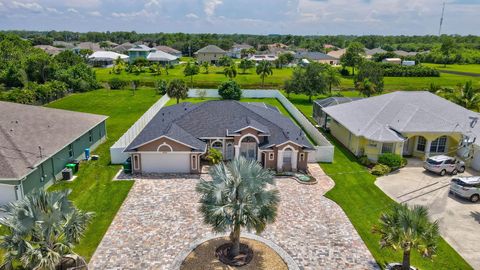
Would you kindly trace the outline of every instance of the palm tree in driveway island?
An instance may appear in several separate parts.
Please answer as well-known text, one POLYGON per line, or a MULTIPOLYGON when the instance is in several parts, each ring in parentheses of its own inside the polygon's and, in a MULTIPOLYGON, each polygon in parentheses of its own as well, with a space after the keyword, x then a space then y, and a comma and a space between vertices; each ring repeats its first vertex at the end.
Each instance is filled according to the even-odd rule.
MULTIPOLYGON (((200 204, 201 203, 200 209, 205 223, 211 225, 215 232, 223 232, 230 231, 230 242, 221 253, 225 256, 228 261, 220 259, 222 262, 234 265, 240 265, 238 263, 246 264, 248 261, 240 262, 242 256, 251 251, 246 245, 240 244, 241 229, 254 230, 259 233, 265 230, 267 224, 274 222, 277 214, 277 207, 279 200, 279 194, 277 189, 267 189, 267 184, 274 185, 274 176, 272 172, 263 168, 256 160, 247 160, 243 156, 228 163, 217 164, 211 168, 209 173, 212 178, 212 181, 201 180, 195 189, 201 194, 200 204)), ((217 255, 220 251, 217 248, 217 255)))
POLYGON ((391 248, 395 250, 401 249, 403 252, 403 261, 401 267, 394 269, 410 270, 410 256, 411 250, 416 250, 424 257, 432 257, 436 251, 439 234, 439 229, 438 222, 430 222, 428 218, 428 210, 424 206, 416 205, 410 208, 405 204, 394 205, 393 210, 388 213, 382 213, 379 224, 373 227, 373 232, 381 235, 380 243, 381 247, 391 248))

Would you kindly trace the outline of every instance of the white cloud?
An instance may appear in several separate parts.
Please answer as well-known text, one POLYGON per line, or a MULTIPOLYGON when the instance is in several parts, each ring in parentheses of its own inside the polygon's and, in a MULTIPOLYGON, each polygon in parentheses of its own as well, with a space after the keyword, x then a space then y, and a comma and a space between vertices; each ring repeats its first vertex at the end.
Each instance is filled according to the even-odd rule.
POLYGON ((113 17, 120 18, 126 18, 145 17, 151 17, 159 14, 157 13, 159 12, 150 12, 144 9, 141 10, 136 12, 128 12, 130 13, 122 12, 114 12, 111 14, 113 17))
POLYGON ((43 11, 43 7, 39 4, 35 2, 29 2, 25 3, 16 1, 14 1, 11 3, 13 8, 28 10, 29 11, 38 13, 43 11))
POLYGON ((161 6, 159 5, 161 4, 159 0, 148 0, 145 5, 145 7, 161 6))
POLYGON ((185 17, 191 19, 197 19, 200 17, 194 13, 188 13, 190 14, 186 14, 185 17))
POLYGON ((101 0, 64 0, 58 2, 63 2, 64 5, 68 7, 81 8, 97 7, 98 6, 101 4, 101 0))
POLYGON ((88 15, 96 17, 99 17, 103 15, 98 11, 90 11, 92 12, 88 12, 88 15))
POLYGON ((223 0, 204 0, 204 10, 205 14, 209 17, 211 17, 215 15, 215 10, 217 6, 223 4, 223 0))
POLYGON ((73 8, 69 8, 68 7, 67 12, 74 13, 79 13, 78 10, 77 10, 73 8))
POLYGON ((48 11, 49 13, 58 14, 62 14, 64 13, 60 11, 55 8, 48 7, 44 9, 46 9, 46 11, 48 11))

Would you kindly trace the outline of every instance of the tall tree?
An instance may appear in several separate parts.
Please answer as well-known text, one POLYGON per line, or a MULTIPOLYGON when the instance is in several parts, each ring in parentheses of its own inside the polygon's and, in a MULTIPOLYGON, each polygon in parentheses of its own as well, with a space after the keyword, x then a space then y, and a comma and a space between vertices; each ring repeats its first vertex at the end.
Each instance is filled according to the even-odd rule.
POLYGON ((205 74, 209 74, 209 70, 210 64, 206 61, 202 63, 202 66, 204 69, 205 74))
POLYGON ((256 160, 247 160, 243 156, 226 164, 222 163, 216 165, 211 168, 209 173, 213 181, 206 181, 202 179, 197 185, 196 189, 201 195, 200 204, 200 211, 203 216, 204 222, 212 226, 214 231, 219 232, 230 231, 231 246, 229 255, 232 259, 238 256, 240 252, 240 244, 241 228, 255 229, 258 234, 265 230, 267 224, 274 222, 277 214, 277 208, 279 200, 279 194, 277 189, 268 189, 267 185, 274 185, 274 175, 270 170, 264 169, 256 160))
POLYGON ((352 75, 355 75, 355 68, 358 67, 363 60, 363 56, 365 53, 365 49, 362 43, 356 42, 352 42, 347 48, 345 54, 340 58, 340 62, 341 62, 343 66, 347 66, 352 68, 352 75))
POLYGON ((6 228, 7 233, 0 237, 0 248, 5 251, 3 262, 0 266, 1 269, 12 269, 14 264, 20 264, 26 269, 54 269, 61 265, 62 260, 66 255, 73 254, 74 245, 78 243, 86 229, 93 216, 91 212, 83 212, 77 209, 68 198, 70 191, 59 191, 49 192, 42 190, 36 190, 32 193, 27 195, 22 199, 6 206, 6 214, 4 218, 0 219, 0 224, 6 228))
POLYGON ((374 226, 373 232, 381 235, 380 244, 382 248, 386 247, 396 250, 401 249, 403 252, 402 270, 410 270, 410 258, 411 250, 417 250, 423 257, 430 257, 436 252, 439 235, 439 229, 438 222, 429 222, 428 211, 424 206, 415 205, 410 209, 406 204, 394 205, 392 212, 381 214, 379 225, 374 226))
POLYGON ((232 79, 236 77, 237 73, 236 65, 233 62, 231 65, 224 68, 224 75, 232 80, 232 79))
POLYGON ((245 58, 240 61, 239 66, 242 70, 242 74, 245 74, 247 69, 249 69, 253 67, 254 66, 254 62, 253 61, 246 58, 245 58))
POLYGON ((314 62, 302 68, 300 67, 295 69, 290 80, 286 82, 287 92, 301 93, 308 96, 311 103, 312 97, 319 94, 325 94, 327 90, 327 82, 325 73, 326 71, 326 66, 318 63, 314 62))
POLYGON ((188 62, 183 71, 185 76, 190 76, 191 87, 193 87, 193 76, 198 74, 199 73, 199 69, 198 65, 197 65, 192 62, 188 62))
POLYGON ((176 103, 178 104, 180 99, 184 99, 188 97, 188 88, 183 80, 179 79, 174 79, 170 81, 170 82, 167 89, 167 93, 169 97, 174 98, 176 99, 176 103))
POLYGON ((341 77, 339 72, 336 68, 329 66, 328 66, 325 71, 325 76, 326 82, 328 86, 329 92, 331 95, 332 91, 332 87, 335 86, 339 86, 341 82, 341 77))
POLYGON ((449 61, 450 55, 454 52, 456 48, 456 44, 453 38, 447 36, 443 38, 440 50, 443 55, 443 60, 444 58, 443 64, 444 62, 444 67, 446 67, 446 65, 449 61))
POLYGON ((272 66, 270 62, 264 60, 257 64, 256 71, 257 75, 259 75, 262 80, 262 88, 264 88, 264 84, 265 78, 273 74, 272 66))
POLYGON ((365 61, 360 65, 358 74, 354 78, 354 84, 356 89, 361 91, 365 90, 363 94, 369 97, 374 94, 378 94, 383 92, 384 84, 383 69, 381 64, 369 61, 365 61), (372 87, 372 91, 368 91, 363 88, 366 86, 372 87), (365 85, 367 79, 368 80, 367 85, 365 85))

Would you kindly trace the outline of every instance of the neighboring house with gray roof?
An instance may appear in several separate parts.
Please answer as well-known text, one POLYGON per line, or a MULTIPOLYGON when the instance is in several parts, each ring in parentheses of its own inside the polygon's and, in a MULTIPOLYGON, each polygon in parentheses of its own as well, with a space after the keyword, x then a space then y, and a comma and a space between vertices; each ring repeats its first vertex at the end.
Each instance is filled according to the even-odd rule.
POLYGON ((198 173, 202 170, 200 162, 206 155, 210 147, 219 150, 223 155, 224 160, 229 160, 241 156, 258 161, 266 168, 281 171, 305 171, 307 167, 308 153, 314 149, 304 133, 291 119, 283 115, 274 107, 268 106, 263 103, 245 103, 228 100, 208 101, 196 104, 188 103, 183 103, 162 108, 128 146, 125 151, 131 155, 133 171, 139 173, 198 173))
POLYGON ((215 45, 208 45, 195 52, 194 54, 197 59, 197 63, 202 64, 203 62, 207 62, 210 64, 217 64, 220 59, 225 56, 226 56, 227 52, 215 45))
POLYGON ((147 57, 151 52, 155 52, 156 50, 155 48, 151 48, 145 45, 141 44, 137 45, 135 45, 131 48, 128 50, 128 54, 130 63, 132 63, 137 59, 147 59, 147 57))
POLYGON ((306 51, 308 52, 296 52, 294 56, 297 61, 301 61, 302 59, 306 59, 310 61, 332 65, 338 65, 339 63, 339 58, 336 58, 327 54, 320 52, 310 52, 306 51))
POLYGON ((105 139, 106 135, 105 116, 20 104, 0 101, 0 205, 22 198, 26 194, 37 188, 46 188, 55 182, 61 175, 62 170, 69 161, 82 159, 86 148, 93 149, 105 139))
POLYGON ((161 51, 167 53, 171 55, 177 56, 178 58, 182 57, 182 52, 173 48, 172 48, 168 46, 163 45, 159 45, 154 48, 158 51, 161 51))
MULTIPOLYGON (((333 120, 329 124, 331 134, 357 156, 365 155, 372 160, 376 160, 381 153, 394 153, 405 156, 415 156, 423 159, 432 155, 445 154, 453 156, 460 153, 460 145, 467 137, 473 139, 480 135, 480 127, 475 124, 480 114, 468 110, 436 95, 426 91, 399 91, 391 93, 328 107, 322 110, 333 120)), ((471 157, 472 166, 477 168, 476 161, 480 166, 480 154, 476 153, 471 157)))
POLYGON ((347 103, 361 99, 360 97, 330 97, 323 99, 319 100, 315 100, 313 104, 313 115, 312 115, 314 119, 323 129, 328 130, 329 128, 329 124, 331 120, 328 116, 323 110, 326 108, 340 104, 347 103))

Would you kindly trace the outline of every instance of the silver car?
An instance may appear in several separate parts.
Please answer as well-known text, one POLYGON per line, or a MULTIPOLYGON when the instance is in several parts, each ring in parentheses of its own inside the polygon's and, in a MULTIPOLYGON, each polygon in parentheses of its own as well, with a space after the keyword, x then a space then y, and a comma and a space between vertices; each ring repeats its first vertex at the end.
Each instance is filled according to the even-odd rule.
POLYGON ((458 177, 451 180, 450 188, 450 192, 463 198, 468 199, 472 202, 478 202, 480 199, 480 177, 476 176, 470 177, 458 177))
POLYGON ((433 156, 428 158, 424 163, 424 168, 429 171, 439 174, 443 176, 447 173, 454 175, 458 173, 463 173, 465 170, 465 163, 462 161, 455 158, 444 155, 439 155, 437 156, 433 156))

